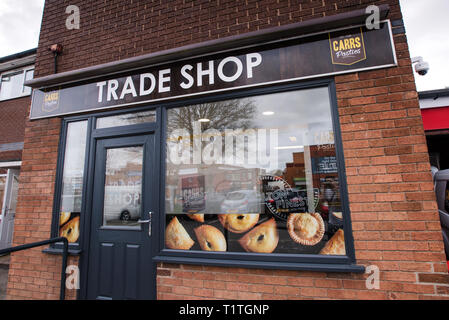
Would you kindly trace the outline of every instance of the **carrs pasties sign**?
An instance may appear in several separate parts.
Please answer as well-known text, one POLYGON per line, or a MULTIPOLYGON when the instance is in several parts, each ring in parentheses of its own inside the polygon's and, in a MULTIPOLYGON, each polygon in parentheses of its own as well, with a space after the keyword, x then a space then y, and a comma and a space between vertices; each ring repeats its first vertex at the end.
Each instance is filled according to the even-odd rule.
POLYGON ((352 65, 357 63, 366 59, 366 53, 362 30, 360 27, 360 32, 353 34, 347 35, 342 35, 337 32, 333 33, 329 33, 330 50, 331 52, 332 64, 336 65, 352 65))

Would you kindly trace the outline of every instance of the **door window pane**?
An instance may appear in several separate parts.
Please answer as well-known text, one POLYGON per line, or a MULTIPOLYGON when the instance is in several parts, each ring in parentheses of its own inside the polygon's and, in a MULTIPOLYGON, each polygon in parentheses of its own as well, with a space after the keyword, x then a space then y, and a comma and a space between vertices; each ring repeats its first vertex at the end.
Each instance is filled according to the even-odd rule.
POLYGON ((97 129, 107 128, 114 127, 130 125, 145 123, 152 122, 156 122, 156 113, 153 109, 149 111, 123 114, 119 115, 104 117, 97 119, 97 129))
POLYGON ((107 149, 105 180, 103 222, 103 226, 140 226, 137 222, 141 215, 142 172, 143 166, 143 146, 107 149))
POLYGON ((165 203, 166 221, 166 248, 173 249, 265 253, 316 254, 345 254, 343 225, 334 137, 328 88, 324 87, 209 103, 205 103, 168 110, 167 154, 165 203))
POLYGON ((66 145, 65 149, 62 187, 62 192, 60 202, 59 235, 67 238, 69 242, 77 242, 79 237, 79 223, 81 210, 84 170, 85 155, 87 131, 87 121, 69 122, 67 129, 66 145))

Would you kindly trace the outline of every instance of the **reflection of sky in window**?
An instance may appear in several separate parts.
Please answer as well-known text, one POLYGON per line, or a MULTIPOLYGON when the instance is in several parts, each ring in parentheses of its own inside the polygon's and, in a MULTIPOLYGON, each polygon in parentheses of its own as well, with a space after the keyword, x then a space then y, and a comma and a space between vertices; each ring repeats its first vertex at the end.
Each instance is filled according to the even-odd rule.
POLYGON ((134 165, 140 166, 142 163, 143 147, 139 146, 140 147, 134 147, 120 148, 110 149, 108 150, 107 159, 108 168, 116 170, 120 170, 128 167, 134 165))
POLYGON ((310 130, 327 131, 332 130, 330 107, 327 87, 282 93, 272 94, 250 98, 257 104, 257 117, 253 121, 254 126, 258 128, 278 128, 284 132, 288 132, 298 135, 299 131, 310 130), (266 116, 261 113, 272 110, 273 115, 266 116))
POLYGON ((78 122, 73 122, 69 123, 67 132, 66 145, 65 155, 64 162, 64 177, 82 176, 84 168, 84 160, 86 144, 87 125, 87 121, 82 121, 78 122))
MULTIPOLYGON (((315 139, 315 135, 323 132, 333 131, 332 125, 330 104, 327 87, 323 87, 283 93, 272 94, 251 98, 257 106, 256 116, 252 123, 254 128, 278 128, 278 169, 285 169, 286 163, 293 162, 293 152, 304 152, 299 146, 312 145, 316 144, 315 139), (264 115, 263 112, 273 111, 273 115, 264 115)), ((276 169, 271 164, 270 170, 276 169)))
MULTIPOLYGON (((232 149, 234 153, 231 158, 227 151, 222 153, 223 161, 230 170, 232 165, 241 168, 260 168, 271 174, 278 170, 283 170, 287 163, 293 162, 293 153, 304 152, 304 146, 333 143, 333 132, 328 87, 323 87, 278 93, 240 99, 238 103, 245 105, 249 100, 255 108, 254 113, 249 113, 247 119, 242 114, 241 119, 248 120, 249 124, 245 139, 245 158, 244 165, 236 162, 237 150, 242 151, 241 140, 234 138, 234 145, 232 149), (262 145, 257 141, 256 150, 249 148, 247 144, 252 133, 256 135, 256 140, 265 135, 266 144, 262 145), (266 157, 270 156, 269 164, 258 158, 256 163, 249 164, 248 156, 250 152, 255 152, 266 157), (271 134, 278 136, 272 143, 271 134), (277 160, 270 155, 277 153, 277 160), (262 131, 257 129, 267 129, 262 131)), ((222 137, 222 147, 224 152, 227 141, 224 137, 224 128, 213 134, 222 137)), ((168 138, 169 149, 180 146, 180 141, 168 138)), ((215 118, 211 116, 211 120, 207 122, 209 128, 216 128, 215 118)), ((190 155, 190 161, 192 161, 193 151, 190 141, 187 145, 190 155)), ((196 115, 185 111, 185 118, 196 115)), ((238 129, 234 128, 235 135, 240 136, 238 129)), ((205 143, 203 139, 202 150, 204 151, 205 143)), ((226 101, 222 104, 227 106, 226 101)))

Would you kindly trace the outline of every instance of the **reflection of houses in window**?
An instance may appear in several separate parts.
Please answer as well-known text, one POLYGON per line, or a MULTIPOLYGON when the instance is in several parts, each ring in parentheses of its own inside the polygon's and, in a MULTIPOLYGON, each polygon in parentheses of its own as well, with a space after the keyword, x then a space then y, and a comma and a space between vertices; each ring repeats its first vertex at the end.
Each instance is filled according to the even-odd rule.
MULTIPOLYGON (((301 190, 307 190, 308 199, 312 199, 318 190, 321 201, 326 201, 334 205, 338 205, 339 201, 338 178, 336 156, 334 144, 325 144, 321 145, 306 146, 303 152, 297 152, 293 153, 293 162, 287 163, 283 173, 283 178, 291 187, 301 190)), ((309 208, 313 204, 309 202, 309 208)))
POLYGON ((259 180, 259 176, 264 175, 266 170, 258 168, 245 168, 237 166, 223 164, 201 165, 177 165, 167 164, 167 170, 170 174, 166 175, 166 207, 167 211, 174 211, 179 210, 182 206, 182 198, 183 190, 186 186, 182 184, 182 181, 188 178, 193 178, 204 177, 204 189, 206 200, 206 205, 205 210, 211 213, 219 211, 219 206, 227 193, 240 190, 251 190, 260 191, 261 187, 259 180))
POLYGON ((63 183, 63 190, 61 198, 61 211, 76 212, 81 212, 82 193, 82 189, 83 177, 78 175, 77 176, 65 177, 63 183))
POLYGON ((286 167, 283 173, 283 178, 290 186, 294 186, 299 189, 305 189, 305 169, 304 156, 304 152, 293 152, 293 162, 289 163, 286 163, 286 167))

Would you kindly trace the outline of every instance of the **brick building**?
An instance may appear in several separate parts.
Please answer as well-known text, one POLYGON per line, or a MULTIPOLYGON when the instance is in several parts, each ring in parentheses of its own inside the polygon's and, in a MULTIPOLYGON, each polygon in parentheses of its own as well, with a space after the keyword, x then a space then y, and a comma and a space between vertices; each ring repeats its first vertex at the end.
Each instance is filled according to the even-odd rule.
MULTIPOLYGON (((46 0, 36 61, 35 79, 27 82, 34 90, 30 118, 26 125, 14 237, 15 246, 63 234, 70 240, 71 263, 80 266, 80 290, 66 290, 71 298, 246 299, 440 299, 449 297, 449 281, 424 132, 399 1, 330 0, 316 1, 172 1, 165 3, 122 1, 92 2, 46 0), (232 169, 238 167, 249 182, 253 171, 261 173, 255 186, 227 182, 225 190, 212 183, 216 179, 199 179, 187 189, 181 182, 183 176, 211 175, 210 165, 238 180, 232 169), (303 153, 304 169, 288 180, 303 182, 303 190, 293 192, 283 175, 294 154, 303 153), (381 22, 378 28, 367 29, 365 8, 372 3, 379 6, 381 22), (66 29, 66 6, 77 5, 80 11, 80 29, 66 29), (380 271, 380 288, 367 290, 365 266, 376 265, 380 271), (56 60, 58 71, 55 75, 54 56, 47 48, 60 43, 64 49, 56 60), (316 163, 311 155, 316 145, 330 151, 316 163), (320 176, 332 171, 332 182, 320 176), (114 199, 115 205, 105 206, 106 199, 114 199), (125 177, 115 180, 115 172, 125 177)), ((12 254, 8 286, 9 299, 57 299, 59 291, 61 248, 58 244, 44 250, 36 249, 12 254)))
POLYGON ((32 79, 36 54, 36 49, 32 49, 26 51, 0 58, 0 211, 0 249, 11 246, 15 211, 15 205, 17 197, 18 177, 21 164, 24 139, 25 125, 28 115, 31 102, 31 89, 24 86, 25 80, 32 79))

